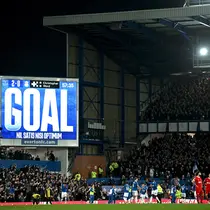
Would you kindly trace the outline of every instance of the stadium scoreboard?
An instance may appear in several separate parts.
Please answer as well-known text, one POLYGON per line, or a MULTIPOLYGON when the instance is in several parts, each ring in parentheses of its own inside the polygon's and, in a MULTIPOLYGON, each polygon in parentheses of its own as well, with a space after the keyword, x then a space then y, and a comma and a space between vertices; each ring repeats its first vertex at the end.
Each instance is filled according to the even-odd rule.
POLYGON ((79 118, 78 116, 79 112, 78 108, 79 90, 79 83, 78 79, 60 78, 46 78, 24 77, 0 77, 1 101, 1 145, 10 146, 41 146, 78 147, 78 122, 79 118))

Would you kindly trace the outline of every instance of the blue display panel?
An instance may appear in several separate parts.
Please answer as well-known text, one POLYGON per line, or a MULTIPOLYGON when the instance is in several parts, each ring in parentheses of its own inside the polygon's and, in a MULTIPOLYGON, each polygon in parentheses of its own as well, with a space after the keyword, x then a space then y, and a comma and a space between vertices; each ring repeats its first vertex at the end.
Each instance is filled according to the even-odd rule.
POLYGON ((1 118, 2 130, 2 138, 5 139, 21 140, 17 145, 34 145, 39 146, 43 145, 50 146, 78 146, 78 81, 75 80, 71 81, 58 79, 53 81, 49 80, 39 79, 1 79, 2 93, 2 114, 1 118))

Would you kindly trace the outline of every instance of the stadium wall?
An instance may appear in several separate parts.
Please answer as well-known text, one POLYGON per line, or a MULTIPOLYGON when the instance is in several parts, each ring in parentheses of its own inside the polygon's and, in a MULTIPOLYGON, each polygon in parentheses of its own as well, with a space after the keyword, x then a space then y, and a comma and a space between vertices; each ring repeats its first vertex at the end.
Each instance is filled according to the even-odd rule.
POLYGON ((125 77, 125 140, 126 142, 130 142, 135 138, 136 132, 136 110, 137 112, 136 105, 136 77, 135 77, 132 75, 126 74, 125 77))
POLYGON ((74 35, 69 35, 69 69, 68 76, 72 78, 79 78, 80 74, 81 65, 83 65, 83 94, 83 113, 83 117, 87 119, 100 119, 104 115, 104 124, 106 125, 105 136, 114 142, 120 140, 124 132, 125 141, 135 135, 136 123, 135 124, 136 116, 136 108, 135 85, 135 77, 124 73, 123 69, 117 65, 109 58, 105 56, 95 48, 84 41, 82 44, 80 38, 74 35), (100 78, 102 74, 104 78, 103 84, 101 84, 100 78), (103 88, 104 99, 103 103, 101 95, 102 93, 101 88, 103 88), (82 53, 83 58, 81 63, 81 47, 83 48, 82 53), (124 100, 124 107, 120 106, 124 100), (103 75, 100 71, 103 70, 103 75))
MULTIPOLYGON (((82 175, 83 178, 90 178, 90 172, 93 171, 97 170, 98 166, 100 166, 104 169, 106 169, 106 160, 105 156, 84 156, 86 155, 81 156, 77 155, 74 161, 74 165, 72 171, 73 175, 74 174, 78 172, 82 175)), ((106 170, 104 170, 104 173, 106 173, 106 170)))

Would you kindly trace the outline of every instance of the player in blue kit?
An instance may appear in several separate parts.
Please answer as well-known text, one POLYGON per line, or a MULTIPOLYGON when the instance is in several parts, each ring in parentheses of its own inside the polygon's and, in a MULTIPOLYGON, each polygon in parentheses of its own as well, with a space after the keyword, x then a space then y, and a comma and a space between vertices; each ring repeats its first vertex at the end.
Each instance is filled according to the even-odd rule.
POLYGON ((138 178, 136 178, 133 183, 132 186, 132 194, 134 203, 137 203, 138 199, 138 191, 139 189, 138 178))
POLYGON ((176 203, 176 193, 177 189, 176 191, 176 186, 172 186, 170 194, 171 196, 171 203, 176 203))
POLYGON ((132 198, 132 186, 130 186, 129 192, 128 203, 130 203, 132 198))
POLYGON ((116 190, 115 185, 113 185, 109 192, 109 197, 108 204, 113 204, 114 203, 115 205, 116 199, 116 190))
POLYGON ((183 184, 181 187, 181 191, 182 199, 186 199, 186 186, 183 184))
POLYGON ((66 184, 62 184, 61 187, 61 197, 62 201, 67 201, 68 191, 68 185, 66 184))
POLYGON ((128 203, 129 199, 130 187, 127 183, 124 185, 124 193, 123 198, 125 203, 128 203))
POLYGON ((159 204, 160 202, 160 201, 158 197, 157 198, 158 193, 157 184, 155 180, 154 179, 151 183, 150 181, 150 184, 152 188, 150 199, 150 203, 152 203, 152 199, 155 198, 159 204))
POLYGON ((94 199, 95 189, 94 184, 90 187, 89 192, 89 203, 92 204, 94 203, 94 199))
POLYGON ((141 203, 145 203, 145 199, 147 196, 147 192, 148 188, 145 184, 142 184, 141 188, 140 186, 140 199, 141 203))

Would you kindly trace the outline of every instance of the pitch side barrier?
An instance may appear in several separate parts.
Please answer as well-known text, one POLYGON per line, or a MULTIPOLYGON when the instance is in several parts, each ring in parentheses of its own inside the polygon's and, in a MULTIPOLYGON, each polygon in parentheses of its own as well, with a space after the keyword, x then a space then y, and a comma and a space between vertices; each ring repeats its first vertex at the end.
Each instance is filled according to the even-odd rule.
MULTIPOLYGON (((54 206, 55 205, 85 205, 90 203, 86 201, 68 201, 66 202, 52 202, 54 206)), ((33 205, 32 202, 12 202, 14 203, 8 202, 4 202, 6 203, 0 203, 0 206, 22 206, 33 205)), ((197 201, 194 199, 179 199, 175 202, 178 204, 197 204, 197 201)), ((99 201, 95 201, 94 204, 108 204, 108 201, 106 200, 103 200, 99 201)), ((162 199, 162 204, 170 204, 171 202, 171 200, 169 199, 162 199)), ((117 199, 116 204, 124 204, 124 201, 122 200, 118 200, 117 199)), ((47 205, 46 202, 40 202, 39 205, 47 205)), ((153 199, 152 203, 155 204, 157 203, 156 200, 153 199)), ((204 200, 203 202, 204 204, 208 204, 207 200, 204 200)), ((145 201, 148 202, 148 200, 145 201)))

